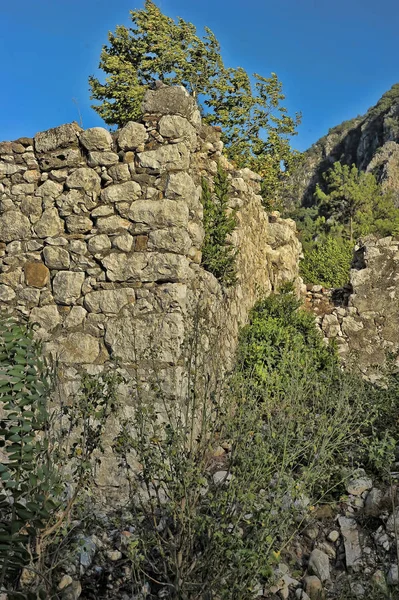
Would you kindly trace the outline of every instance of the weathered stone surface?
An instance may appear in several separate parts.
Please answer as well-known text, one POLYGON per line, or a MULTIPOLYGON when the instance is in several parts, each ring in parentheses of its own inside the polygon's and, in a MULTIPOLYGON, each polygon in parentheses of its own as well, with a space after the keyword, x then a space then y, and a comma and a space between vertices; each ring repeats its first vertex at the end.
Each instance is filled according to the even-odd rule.
POLYGON ((50 276, 50 272, 48 268, 42 263, 38 262, 28 262, 24 264, 25 281, 27 285, 32 287, 39 288, 46 286, 49 281, 50 276))
POLYGON ((107 233, 116 232, 121 229, 127 229, 131 226, 131 222, 117 215, 113 215, 108 217, 99 217, 96 222, 97 228, 100 233, 107 233))
POLYGON ((118 357, 124 362, 131 363, 137 359, 144 358, 150 348, 154 349, 156 356, 156 360, 162 363, 171 364, 175 362, 184 339, 184 321, 181 314, 170 314, 160 315, 158 319, 154 319, 149 315, 144 315, 140 318, 135 319, 127 314, 121 317, 109 320, 106 330, 105 341, 113 356, 118 357))
POLYGON ((33 308, 30 314, 29 318, 30 322, 34 323, 38 323, 43 329, 47 331, 51 331, 55 328, 61 323, 61 318, 58 310, 55 305, 49 305, 38 308, 33 308))
POLYGON ((101 180, 99 176, 96 172, 89 168, 82 167, 76 170, 67 178, 66 182, 66 186, 70 189, 80 189, 88 193, 92 192, 97 195, 99 194, 101 187, 101 180))
POLYGON ((148 168, 158 172, 162 172, 170 170, 185 170, 189 168, 189 162, 190 158, 188 149, 186 145, 182 143, 177 143, 177 144, 161 146, 155 150, 151 150, 139 153, 138 156, 139 164, 141 168, 148 168))
POLYGON ((75 168, 82 164, 82 158, 80 150, 77 148, 67 148, 39 156, 39 162, 40 166, 43 171, 49 171, 53 169, 75 168))
POLYGON ((34 226, 34 230, 36 234, 39 238, 53 237, 58 235, 64 231, 64 225, 62 221, 59 216, 58 212, 56 208, 47 208, 42 214, 40 218, 34 226))
POLYGON ((103 201, 107 203, 122 202, 132 202, 141 196, 141 188, 138 182, 130 181, 122 184, 111 185, 102 191, 101 196, 103 201))
POLYGON ((143 108, 144 113, 152 113, 160 115, 179 115, 186 118, 192 125, 197 126, 200 124, 200 115, 195 101, 191 98, 183 87, 166 87, 154 91, 150 90, 146 92, 144 99, 143 108))
POLYGON ((64 326, 66 329, 70 329, 78 327, 82 325, 87 315, 87 311, 81 306, 72 306, 72 307, 64 322, 64 326))
POLYGON ((86 150, 90 151, 94 151, 96 150, 101 151, 110 150, 112 146, 113 141, 110 132, 100 127, 94 127, 86 130, 81 133, 79 137, 79 141, 86 150))
POLYGON ((59 361, 63 363, 72 364, 91 364, 95 362, 99 355, 100 351, 99 341, 94 337, 88 334, 79 332, 71 333, 67 336, 58 340, 58 345, 59 361))
POLYGON ((118 163, 108 170, 108 174, 112 177, 114 184, 129 182, 131 178, 131 174, 129 169, 129 165, 125 163, 118 163))
POLYGON ((54 300, 58 303, 67 305, 74 304, 81 294, 81 289, 85 278, 85 274, 80 272, 59 271, 55 276, 52 283, 54 300))
POLYGON ((356 520, 341 516, 338 519, 341 530, 341 533, 344 539, 346 561, 346 565, 348 569, 358 570, 362 559, 362 554, 356 520))
POLYGON ((23 195, 33 194, 35 189, 35 188, 34 184, 24 183, 20 183, 22 184, 17 184, 12 186, 11 189, 11 193, 16 196, 23 195))
POLYGON ((187 205, 182 202, 178 202, 171 200, 161 200, 157 201, 149 200, 139 200, 133 203, 128 214, 130 219, 136 223, 143 223, 153 229, 159 228, 178 227, 182 227, 187 226, 188 222, 189 213, 187 205))
POLYGON ((124 151, 133 150, 144 144, 148 137, 145 127, 141 124, 133 122, 129 122, 119 131, 117 140, 119 148, 124 151))
POLYGON ((194 150, 197 144, 197 134, 196 130, 188 121, 188 120, 178 115, 165 115, 160 119, 158 128, 161 135, 166 138, 175 139, 183 139, 190 149, 194 150))
POLYGON ((93 223, 90 218, 82 215, 72 215, 67 217, 66 218, 66 222, 67 228, 70 233, 85 233, 90 231, 93 227, 93 223))
POLYGON ((61 247, 46 246, 43 251, 44 260, 46 265, 49 269, 68 269, 70 264, 70 257, 68 251, 61 247))
POLYGON ((27 217, 17 210, 10 210, 0 216, 0 240, 4 242, 9 242, 15 240, 24 240, 30 238, 31 228, 30 223, 27 217))
POLYGON ((61 194, 63 190, 63 185, 54 181, 46 180, 43 184, 38 187, 34 195, 42 198, 47 197, 53 198, 57 198, 61 194))
POLYGON ((97 313, 102 312, 106 314, 117 314, 125 305, 133 303, 135 298, 134 290, 129 288, 120 288, 122 289, 108 290, 101 290, 92 292, 85 295, 85 307, 91 312, 97 313))
POLYGON ((192 244, 191 239, 185 228, 173 227, 169 227, 169 228, 153 231, 149 233, 147 250, 163 250, 180 254, 187 254, 192 244))
POLYGON ((37 134, 34 139, 35 150, 39 153, 46 153, 56 149, 74 146, 77 146, 78 142, 76 125, 72 124, 66 124, 37 134))
POLYGON ((169 173, 165 196, 168 198, 172 198, 176 196, 181 196, 188 200, 194 196, 196 191, 196 187, 192 178, 188 173, 182 172, 176 173, 169 173))
POLYGON ((124 232, 124 233, 113 238, 113 242, 112 243, 114 247, 124 252, 129 252, 132 250, 134 238, 128 232, 124 232))
POLYGON ((347 483, 346 488, 349 494, 359 496, 364 492, 372 488, 373 484, 371 478, 367 477, 366 473, 363 469, 359 469, 354 475, 347 483))
POLYGON ((101 166, 110 167, 118 163, 119 162, 119 158, 117 154, 112 152, 104 152, 94 151, 89 153, 88 160, 88 165, 91 167, 101 166))
POLYGON ((107 250, 111 248, 111 242, 108 236, 104 234, 100 234, 102 235, 97 235, 89 239, 88 244, 88 250, 92 253, 96 253, 101 252, 107 250))
POLYGON ((13 288, 3 284, 0 284, 0 302, 10 302, 15 299, 16 295, 13 289, 13 288))
POLYGON ((309 559, 309 568, 322 582, 326 581, 330 579, 330 571, 329 558, 327 554, 320 550, 316 548, 312 552, 309 559))
POLYGON ((169 253, 152 253, 136 252, 130 256, 124 254, 113 252, 104 258, 102 262, 107 271, 107 276, 110 281, 127 281, 140 280, 144 282, 159 281, 178 281, 186 279, 189 275, 188 262, 186 258, 182 256, 169 253))

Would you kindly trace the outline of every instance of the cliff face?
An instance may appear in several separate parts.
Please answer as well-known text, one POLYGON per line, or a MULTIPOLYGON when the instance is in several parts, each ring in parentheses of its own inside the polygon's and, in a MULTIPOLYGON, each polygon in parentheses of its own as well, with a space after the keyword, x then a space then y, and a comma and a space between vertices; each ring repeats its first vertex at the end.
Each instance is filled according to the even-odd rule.
POLYGON ((304 155, 304 163, 295 176, 295 191, 297 196, 293 201, 306 206, 312 205, 316 184, 322 180, 322 174, 331 167, 334 162, 338 161, 350 165, 355 164, 359 169, 373 172, 377 177, 379 182, 395 191, 399 202, 399 84, 395 84, 364 116, 359 116, 332 129, 309 149, 304 155))

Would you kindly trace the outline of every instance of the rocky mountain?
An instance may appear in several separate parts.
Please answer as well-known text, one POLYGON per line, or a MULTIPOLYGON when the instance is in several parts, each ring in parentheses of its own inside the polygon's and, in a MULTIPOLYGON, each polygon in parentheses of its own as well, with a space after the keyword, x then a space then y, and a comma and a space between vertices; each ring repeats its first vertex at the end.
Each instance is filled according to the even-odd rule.
POLYGON ((384 187, 389 187, 397 193, 397 200, 399 204, 399 82, 382 96, 375 106, 369 109, 366 114, 344 122, 332 129, 305 152, 303 164, 296 174, 294 184, 296 202, 306 206, 313 205, 313 196, 316 184, 320 182, 323 174, 327 170, 337 161, 350 165, 355 164, 359 169, 373 172, 384 187))

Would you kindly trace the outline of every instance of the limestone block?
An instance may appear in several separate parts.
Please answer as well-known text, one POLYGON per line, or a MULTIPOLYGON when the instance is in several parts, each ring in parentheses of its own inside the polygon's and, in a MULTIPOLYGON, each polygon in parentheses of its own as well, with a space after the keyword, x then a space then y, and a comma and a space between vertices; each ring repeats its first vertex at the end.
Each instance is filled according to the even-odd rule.
POLYGON ((88 311, 96 313, 101 312, 107 314, 117 314, 125 305, 134 303, 135 295, 134 290, 130 288, 120 288, 122 289, 106 290, 98 290, 85 295, 84 304, 88 311))
POLYGON ((131 174, 129 169, 129 165, 125 163, 118 163, 108 170, 108 173, 116 184, 119 183, 124 183, 131 180, 131 174))
POLYGON ((67 178, 66 183, 67 188, 72 189, 79 189, 83 190, 87 193, 93 192, 97 195, 100 191, 101 187, 101 180, 99 176, 93 169, 83 167, 77 169, 71 173, 71 175, 67 178))
POLYGON ((39 262, 28 262, 24 264, 25 283, 29 286, 39 288, 46 286, 49 280, 50 274, 49 270, 43 263, 39 262))
POLYGON ((89 153, 88 158, 88 166, 93 167, 100 166, 111 167, 119 162, 119 158, 117 154, 113 152, 104 152, 94 151, 89 153))
POLYGON ((76 125, 72 124, 66 124, 37 134, 34 139, 35 150, 39 153, 47 153, 59 148, 64 148, 73 146, 77 146, 78 142, 76 125))
POLYGON ((190 204, 190 199, 194 197, 196 192, 196 187, 193 180, 189 174, 185 172, 180 172, 176 173, 169 173, 165 194, 165 198, 173 198, 176 196, 180 196, 186 199, 190 204))
POLYGON ((141 188, 138 183, 133 181, 129 181, 121 184, 111 185, 104 189, 101 194, 102 199, 105 203, 124 202, 132 202, 141 196, 141 188))
POLYGON ((129 256, 129 255, 114 252, 103 258, 102 262, 107 272, 107 276, 110 281, 133 281, 133 280, 145 282, 180 281, 189 277, 189 264, 187 259, 183 256, 169 253, 154 253, 136 252, 129 256))
POLYGON ((10 302, 15 299, 16 295, 13 289, 13 288, 3 284, 0 284, 0 302, 10 302))
POLYGON ((117 140, 119 148, 124 151, 133 150, 140 146, 144 144, 148 137, 145 127, 141 124, 133 122, 129 122, 119 131, 117 140))
POLYGON ((37 323, 46 331, 51 331, 61 323, 61 317, 58 310, 56 306, 50 304, 50 305, 37 308, 33 308, 30 314, 29 319, 30 323, 37 323))
POLYGON ((43 212, 41 217, 34 226, 34 230, 37 236, 41 238, 53 237, 58 235, 64 231, 64 225, 62 221, 59 216, 58 212, 56 208, 48 208, 43 212))
POLYGON ((153 229, 173 227, 186 227, 188 223, 189 211, 185 203, 172 200, 138 200, 131 205, 129 213, 129 218, 136 223, 142 223, 153 229))
POLYGON ((190 154, 187 146, 183 143, 176 143, 178 144, 160 146, 156 149, 138 153, 139 167, 152 169, 153 171, 160 172, 171 170, 186 170, 189 168, 190 158, 190 154))
POLYGON ((70 233, 85 233, 90 231, 93 227, 93 223, 90 218, 83 215, 72 215, 66 217, 66 222, 67 228, 70 233))
POLYGON ((117 215, 113 215, 108 217, 99 217, 96 222, 97 228, 100 233, 109 233, 116 232, 121 229, 127 229, 130 227, 131 223, 127 220, 117 215))
POLYGON ((195 128, 191 125, 187 119, 178 115, 165 115, 160 119, 158 127, 159 132, 163 137, 173 139, 183 139, 190 149, 194 150, 197 144, 197 133, 195 128))
POLYGON ((43 171, 49 171, 54 169, 75 168, 82 164, 83 160, 79 148, 68 148, 61 151, 52 152, 39 157, 39 162, 40 166, 43 171))
POLYGON ((100 234, 102 235, 97 235, 89 239, 88 244, 88 251, 94 254, 100 252, 105 251, 111 248, 111 242, 108 236, 104 234, 100 234))
POLYGON ((88 364, 95 362, 99 355, 100 351, 99 341, 94 337, 86 333, 78 332, 74 332, 61 339, 57 340, 59 359, 60 362, 70 364, 88 364))
POLYGON ((49 269, 68 269, 70 264, 70 257, 68 251, 61 247, 46 246, 43 251, 44 261, 46 265, 49 269))
POLYGON ((134 239, 128 232, 126 232, 113 238, 112 246, 124 252, 129 252, 132 250, 134 239))
POLYGON ((87 311, 81 306, 73 306, 71 309, 64 322, 64 328, 71 329, 80 326, 84 321, 87 315, 87 311))
POLYGON ((63 271, 59 271, 55 276, 53 280, 53 292, 54 300, 58 303, 67 305, 74 304, 80 296, 83 283, 85 278, 85 274, 80 272, 63 271))
POLYGON ((42 198, 47 197, 53 198, 57 198, 61 194, 63 190, 63 185, 54 181, 48 179, 41 185, 37 189, 34 196, 38 196, 42 198))
POLYGON ((16 196, 21 195, 26 195, 33 194, 35 189, 35 185, 33 184, 27 183, 23 183, 21 184, 17 184, 12 186, 11 189, 11 193, 16 196))
POLYGON ((28 218, 18 210, 11 210, 4 213, 0 216, 0 240, 3 242, 9 242, 15 240, 24 240, 29 238, 31 233, 31 226, 28 218))
POLYGON ((196 102, 187 92, 182 86, 171 87, 166 86, 156 90, 148 90, 145 95, 143 103, 143 113, 162 115, 179 115, 186 118, 194 127, 199 127, 201 122, 200 114, 196 102))
POLYGON ((188 234, 186 229, 177 227, 168 227, 170 228, 150 232, 148 238, 148 250, 163 250, 181 254, 187 254, 192 244, 190 236, 188 234))
POLYGON ((94 150, 103 151, 110 150, 112 146, 113 141, 110 132, 103 128, 99 127, 94 127, 86 130, 81 133, 79 137, 79 141, 84 148, 89 151, 96 151, 94 150))

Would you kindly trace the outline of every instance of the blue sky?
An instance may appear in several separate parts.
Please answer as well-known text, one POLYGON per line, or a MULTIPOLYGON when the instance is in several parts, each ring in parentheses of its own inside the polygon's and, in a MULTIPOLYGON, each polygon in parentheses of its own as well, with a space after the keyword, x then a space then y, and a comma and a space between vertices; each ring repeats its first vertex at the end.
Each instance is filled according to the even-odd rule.
MULTIPOLYGON (((164 13, 172 17, 180 16, 196 25, 199 31, 205 24, 213 30, 221 44, 223 57, 227 66, 242 66, 248 71, 267 76, 272 71, 276 72, 284 85, 289 112, 302 111, 303 123, 293 145, 303 151, 336 124, 365 112, 388 89, 399 80, 398 48, 399 36, 399 0, 221 0, 158 0, 158 4, 164 13)), ((16 139, 73 120, 79 121, 78 104, 85 128, 103 124, 91 107, 87 79, 90 74, 96 74, 101 47, 107 40, 107 32, 119 24, 129 25, 129 10, 143 7, 143 0, 15 0, 0 0, 0 53, 1 59, 0 82, 0 140, 16 139)))

